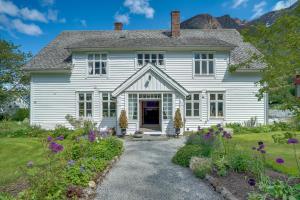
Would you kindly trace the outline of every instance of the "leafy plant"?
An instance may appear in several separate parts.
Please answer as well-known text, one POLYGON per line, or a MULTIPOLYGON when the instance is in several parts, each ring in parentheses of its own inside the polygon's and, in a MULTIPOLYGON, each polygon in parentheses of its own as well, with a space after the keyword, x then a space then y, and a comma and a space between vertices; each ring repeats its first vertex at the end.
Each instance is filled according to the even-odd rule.
POLYGON ((194 156, 201 156, 202 154, 202 148, 200 146, 196 145, 185 145, 185 146, 180 148, 176 153, 172 159, 172 162, 176 164, 180 165, 184 167, 188 167, 189 165, 190 159, 194 156))
POLYGON ((202 157, 192 157, 190 161, 190 165, 189 165, 191 169, 197 177, 203 179, 207 173, 211 172, 212 166, 212 162, 210 158, 202 157))
POLYGON ((229 165, 232 170, 239 172, 246 172, 248 170, 249 164, 249 160, 251 160, 252 159, 250 155, 246 153, 239 151, 234 151, 236 152, 231 152, 228 156, 229 165))
POLYGON ((296 135, 290 132, 286 132, 282 134, 274 134, 273 133, 272 138, 274 142, 274 143, 285 144, 286 144, 289 138, 292 138, 296 135))
POLYGON ((20 108, 13 114, 12 119, 16 121, 22 121, 27 118, 29 118, 29 109, 27 108, 20 108))

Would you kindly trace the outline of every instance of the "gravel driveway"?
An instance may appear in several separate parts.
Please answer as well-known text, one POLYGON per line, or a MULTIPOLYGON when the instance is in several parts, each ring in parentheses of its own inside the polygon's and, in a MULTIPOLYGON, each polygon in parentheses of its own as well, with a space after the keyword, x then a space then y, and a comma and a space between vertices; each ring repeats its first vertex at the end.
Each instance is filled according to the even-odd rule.
POLYGON ((179 147, 183 145, 184 138, 179 139, 171 139, 167 141, 125 141, 125 151, 121 158, 112 169, 102 183, 97 189, 97 194, 96 199, 113 200, 142 200, 146 199, 161 200, 175 200, 180 199, 189 200, 217 200, 222 198, 208 186, 193 175, 189 169, 178 166, 171 163, 171 158, 179 147))

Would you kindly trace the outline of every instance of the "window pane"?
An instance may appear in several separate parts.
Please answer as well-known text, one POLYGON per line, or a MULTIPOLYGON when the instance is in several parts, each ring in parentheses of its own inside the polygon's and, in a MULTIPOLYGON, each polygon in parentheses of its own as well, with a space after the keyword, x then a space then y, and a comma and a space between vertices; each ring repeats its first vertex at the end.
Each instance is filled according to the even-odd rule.
POLYGON ((115 102, 111 102, 110 105, 110 116, 113 117, 115 116, 116 110, 116 103, 115 102))
POLYGON ((93 62, 89 62, 88 65, 88 72, 91 76, 93 73, 93 62))
POLYGON ((80 94, 79 95, 79 100, 82 101, 84 100, 84 94, 82 93, 80 94))
POLYGON ((189 110, 192 108, 192 104, 190 103, 186 103, 186 109, 189 110))
POLYGON ((203 59, 207 59, 207 54, 201 54, 201 58, 203 59))
POLYGON ((207 74, 207 61, 202 61, 202 74, 207 74))
POLYGON ((164 59, 164 54, 159 54, 159 59, 164 59))
POLYGON ((215 117, 216 115, 216 103, 215 102, 211 102, 210 105, 210 115, 211 117, 215 117))
POLYGON ((100 54, 95 54, 95 60, 100 60, 100 54))
POLYGON ((101 59, 103 60, 107 60, 107 54, 101 54, 101 59))
POLYGON ((84 117, 84 109, 80 109, 82 110, 79 110, 79 115, 80 117, 84 117))
POLYGON ((85 103, 81 102, 79 104, 79 110, 84 110, 84 104, 85 103))
POLYGON ((108 110, 103 110, 103 117, 108 117, 108 110))
POLYGON ((195 74, 200 74, 200 61, 195 61, 195 74))
POLYGON ((86 110, 86 116, 88 117, 92 117, 92 110, 86 110))
POLYGON ((138 59, 141 60, 143 59, 143 54, 138 54, 138 59))
POLYGON ((200 95, 199 94, 195 94, 193 95, 194 99, 195 100, 199 100, 200 99, 200 95))
POLYGON ((103 101, 104 100, 108 100, 108 93, 103 93, 102 96, 103 101))
POLYGON ((191 110, 186 110, 186 116, 191 116, 191 110))
POLYGON ((200 110, 199 107, 199 103, 194 103, 194 116, 199 116, 200 111, 199 113, 200 110))
POLYGON ((92 103, 91 102, 87 102, 86 105, 86 109, 87 109, 91 110, 92 108, 92 103))
POLYGON ((223 117, 223 102, 218 102, 218 117, 223 117))
POLYGON ((153 64, 157 64, 157 55, 156 54, 152 54, 151 57, 151 61, 153 64))
POLYGON ((210 100, 216 100, 216 95, 214 94, 210 94, 210 100))
POLYGON ((102 62, 101 70, 101 74, 106 74, 106 62, 102 62))
POLYGON ((143 65, 143 60, 138 60, 138 65, 141 65, 139 66, 143 65))
POLYGON ((95 74, 100 74, 100 62, 95 62, 95 74))
POLYGON ((93 60, 93 54, 88 54, 88 60, 93 60))
POLYGON ((159 65, 164 65, 164 54, 159 54, 159 65))
POLYGON ((149 63, 150 59, 150 54, 146 54, 144 55, 145 57, 145 63, 149 63))
POLYGON ((159 65, 164 65, 164 60, 163 59, 159 59, 159 65))
POLYGON ((186 100, 191 100, 191 95, 188 95, 186 98, 186 100))
POLYGON ((209 59, 213 59, 214 57, 214 55, 213 54, 209 54, 209 59))
POLYGON ((198 53, 195 54, 195 59, 200 59, 200 54, 198 53))
POLYGON ((213 61, 209 61, 209 74, 214 74, 214 66, 213 61))
POLYGON ((87 101, 91 101, 92 99, 92 94, 86 94, 86 99, 87 101))
POLYGON ((223 100, 223 94, 218 94, 218 100, 223 100))

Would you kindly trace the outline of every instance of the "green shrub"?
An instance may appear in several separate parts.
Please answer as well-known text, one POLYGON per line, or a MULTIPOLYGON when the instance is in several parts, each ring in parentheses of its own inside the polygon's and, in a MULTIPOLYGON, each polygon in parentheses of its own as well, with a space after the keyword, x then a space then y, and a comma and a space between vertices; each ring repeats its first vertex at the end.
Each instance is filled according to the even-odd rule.
POLYGON ((229 164, 230 168, 237 172, 246 172, 249 168, 249 161, 252 159, 250 155, 246 153, 239 151, 233 151, 235 152, 231 152, 229 156, 229 164))
POLYGON ((57 124, 54 130, 53 129, 52 135, 53 137, 64 136, 64 138, 67 138, 73 131, 66 127, 62 125, 58 124, 58 126, 57 124))
POLYGON ((190 165, 189 166, 190 168, 197 177, 203 179, 207 173, 211 172, 212 166, 212 162, 210 158, 202 157, 192 157, 190 161, 190 165))
POLYGON ((94 157, 98 159, 110 160, 117 156, 121 154, 123 148, 122 141, 114 137, 109 137, 100 141, 100 143, 95 142, 91 144, 88 152, 88 156, 94 157))
POLYGON ((73 131, 70 133, 69 132, 68 138, 72 139, 73 140, 77 139, 77 138, 82 136, 86 133, 85 132, 83 128, 78 128, 80 129, 77 129, 73 131))
POLYGON ((204 136, 208 134, 206 134, 200 133, 202 134, 195 134, 188 136, 186 143, 188 145, 197 145, 201 146, 202 150, 202 155, 208 157, 210 156, 214 148, 214 147, 218 140, 216 136, 215 137, 215 133, 211 133, 208 138, 204 136))
POLYGON ((189 165, 190 159, 194 156, 201 156, 202 154, 202 150, 200 146, 198 145, 185 145, 185 146, 180 148, 176 153, 172 159, 172 162, 176 164, 180 165, 184 167, 188 167, 189 165))
POLYGON ((0 200, 15 200, 15 198, 9 194, 0 192, 0 200))
POLYGON ((13 114, 12 119, 13 120, 18 121, 22 121, 27 118, 29 118, 29 109, 27 108, 20 108, 13 114))

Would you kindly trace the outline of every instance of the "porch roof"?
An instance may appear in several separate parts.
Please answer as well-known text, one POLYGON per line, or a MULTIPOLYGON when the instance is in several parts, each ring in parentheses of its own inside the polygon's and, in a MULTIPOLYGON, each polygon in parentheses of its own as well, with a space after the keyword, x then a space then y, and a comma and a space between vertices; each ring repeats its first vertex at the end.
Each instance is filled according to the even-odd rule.
POLYGON ((189 94, 187 90, 172 78, 166 74, 163 70, 160 69, 156 66, 151 63, 148 63, 145 65, 139 70, 126 80, 122 83, 112 92, 112 96, 116 97, 117 96, 127 89, 129 87, 145 74, 148 72, 152 72, 153 73, 159 77, 177 91, 182 95, 184 96, 188 96, 189 94))

